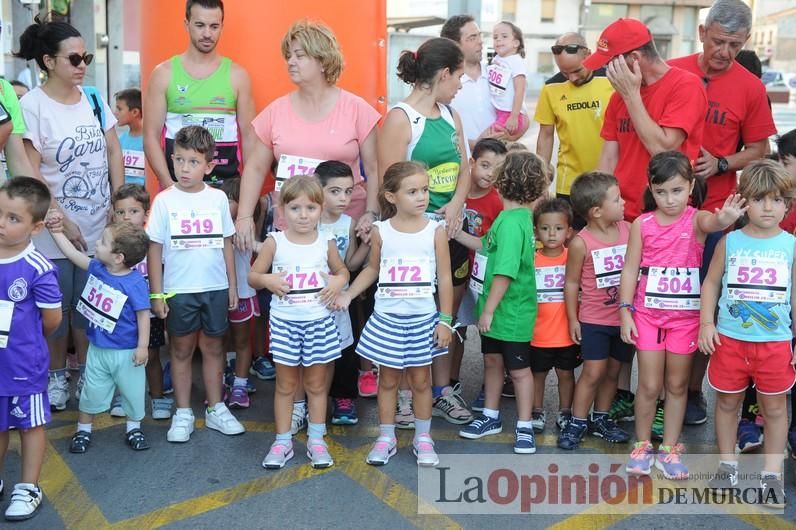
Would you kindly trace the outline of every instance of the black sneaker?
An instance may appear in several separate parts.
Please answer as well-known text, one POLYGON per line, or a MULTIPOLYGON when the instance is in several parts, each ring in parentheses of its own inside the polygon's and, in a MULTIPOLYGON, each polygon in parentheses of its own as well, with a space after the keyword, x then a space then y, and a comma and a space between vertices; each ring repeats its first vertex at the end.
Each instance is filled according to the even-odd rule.
POLYGON ((784 486, 782 480, 770 475, 761 477, 760 483, 762 502, 763 506, 770 508, 784 509, 786 505, 786 500, 784 486))
POLYGON ((588 428, 587 424, 574 421, 570 421, 566 426, 559 436, 557 444, 559 448, 567 450, 573 450, 577 449, 588 428))
POLYGON ((707 407, 705 399, 701 391, 689 391, 684 419, 684 425, 699 425, 704 424, 707 420, 707 407))
POLYGON ((77 453, 81 454, 86 452, 91 442, 91 433, 84 431, 77 431, 73 436, 71 440, 70 447, 70 453, 77 453))
POLYGON ((708 482, 708 487, 722 494, 727 494, 738 487, 738 473, 737 468, 728 464, 721 463, 718 469, 712 478, 708 482))
POLYGON ((504 381, 504 383, 501 395, 502 397, 511 398, 515 398, 515 392, 513 382, 509 376, 504 381))
POLYGON ((630 436, 627 432, 623 430, 606 414, 599 417, 593 421, 590 419, 588 423, 588 430, 590 434, 603 439, 611 443, 625 443, 630 440, 630 436))

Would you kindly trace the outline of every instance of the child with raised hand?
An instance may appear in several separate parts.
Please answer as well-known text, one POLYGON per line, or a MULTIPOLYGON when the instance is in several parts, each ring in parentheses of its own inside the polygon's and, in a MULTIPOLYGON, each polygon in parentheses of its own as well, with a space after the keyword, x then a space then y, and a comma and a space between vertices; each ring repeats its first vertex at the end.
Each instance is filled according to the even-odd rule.
POLYGON ((578 177, 571 186, 570 199, 575 211, 587 221, 586 225, 569 243, 565 274, 564 297, 570 337, 576 344, 580 344, 583 368, 575 386, 572 409, 572 418, 559 435, 557 447, 567 450, 577 449, 586 432, 612 443, 623 443, 629 441, 629 434, 618 427, 608 414, 613 399, 622 362, 632 362, 633 348, 621 340, 618 307, 618 289, 630 227, 624 220, 624 204, 616 178, 612 175, 600 172, 589 172, 578 177))
POLYGON ((735 453, 737 415, 750 379, 757 390, 757 397, 765 422, 765 466, 761 473, 760 485, 765 505, 781 508, 786 504, 783 482, 783 456, 788 428, 786 395, 796 382, 795 359, 791 343, 794 335, 792 312, 794 305, 794 247, 796 239, 778 226, 785 214, 787 198, 794 186, 785 170, 771 160, 757 160, 746 166, 741 175, 737 192, 747 201, 748 224, 724 236, 717 246, 702 288, 699 335, 699 349, 710 356, 707 373, 708 382, 717 392, 715 415, 716 433, 721 459, 718 471, 709 484, 711 488, 727 491, 738 487, 738 462, 735 453), (718 320, 714 319, 718 305, 718 320))
POLYGON ((114 389, 118 387, 122 399, 121 404, 127 417, 125 440, 134 451, 146 450, 150 447, 140 428, 145 413, 146 365, 148 361, 150 311, 149 290, 146 280, 134 267, 146 257, 150 240, 143 228, 122 222, 108 225, 97 243, 95 258, 90 258, 75 248, 63 232, 63 223, 52 223, 49 228, 57 247, 73 264, 89 273, 87 283, 76 309, 90 322, 87 331, 89 342, 84 384, 81 391, 77 429, 70 442, 70 453, 85 453, 91 445, 93 416, 109 409, 113 399, 114 389))
POLYGON ((201 126, 187 126, 175 134, 173 160, 177 181, 155 197, 147 229, 151 241, 148 256, 148 269, 153 313, 166 322, 171 352, 171 374, 175 393, 176 409, 167 437, 168 442, 179 443, 188 442, 194 430, 195 417, 190 405, 192 358, 198 344, 202 357, 202 372, 208 405, 205 412, 205 426, 226 435, 241 435, 246 429, 232 414, 222 400, 222 379, 224 363, 223 340, 228 327, 228 312, 238 306, 237 284, 232 241, 234 230, 227 197, 224 193, 205 184, 204 177, 213 172, 215 143, 211 134, 201 126))
POLYGON ((570 335, 564 298, 565 269, 568 251, 565 244, 572 236, 573 211, 566 199, 557 198, 540 201, 534 209, 534 225, 536 237, 542 246, 536 252, 535 259, 537 318, 531 345, 531 368, 534 379, 534 392, 532 422, 535 432, 544 431, 546 417, 544 410, 545 381, 549 371, 554 367, 558 382, 559 410, 556 423, 562 430, 572 417, 572 403, 575 385, 574 369, 580 365, 580 347, 576 345, 570 335))
POLYGON ((303 384, 308 397, 309 413, 307 455, 315 469, 333 466, 333 459, 324 440, 328 387, 328 365, 341 356, 340 335, 327 305, 333 302, 350 277, 340 256, 335 239, 318 231, 323 205, 323 191, 315 176, 296 176, 288 180, 281 189, 280 200, 286 224, 286 231, 269 233, 248 276, 249 284, 256 289, 265 288, 273 293, 270 310, 270 347, 277 373, 274 402, 276 437, 262 463, 265 469, 281 469, 293 456, 291 418, 294 397, 303 371, 303 384))
MULTIPOLYGON (((47 446, 45 426, 50 420, 51 414, 47 391, 49 355, 45 338, 57 328, 62 319, 61 304, 62 299, 55 266, 35 249, 30 237, 42 231, 51 199, 47 186, 37 179, 19 176, 4 182, 0 188, 0 219, 5 227, 3 236, 0 240, 0 471, 3 465, 10 440, 9 431, 15 429, 19 433, 22 456, 20 482, 14 486, 4 518, 11 521, 28 519, 35 516, 42 502, 43 494, 38 484, 47 446)), ((4 484, 0 479, 0 496, 4 491, 4 484)))
POLYGON ((543 162, 531 152, 510 152, 497 168, 495 186, 503 200, 503 209, 485 236, 479 239, 462 232, 456 236, 461 243, 477 251, 469 287, 478 293, 477 314, 485 367, 485 404, 483 412, 458 433, 462 437, 474 439, 502 432, 502 422, 498 413, 505 371, 509 371, 515 390, 518 418, 515 430, 514 452, 520 454, 535 454, 536 448, 532 424, 533 382, 530 343, 533 335, 537 312, 534 261, 535 246, 532 217, 533 203, 544 194, 549 183, 543 162))
POLYGON ((632 223, 619 292, 622 341, 635 346, 638 352, 638 383, 634 408, 637 440, 626 468, 628 474, 649 475, 653 461, 667 479, 687 479, 689 470, 681 460, 682 445, 677 443, 682 429, 693 356, 698 346, 700 297, 699 274, 706 234, 723 230, 732 225, 745 212, 741 195, 731 195, 715 213, 697 210, 703 201, 704 185, 694 174, 689 159, 680 152, 668 151, 652 156, 648 168, 648 187, 644 193, 644 213, 632 223), (663 441, 656 454, 649 439, 658 397, 665 388, 663 441))
POLYGON ((529 123, 528 112, 524 102, 525 97, 526 79, 525 49, 522 30, 510 21, 502 21, 493 28, 493 41, 496 54, 487 70, 492 103, 496 111, 496 119, 492 128, 497 131, 506 130, 511 135, 526 129, 529 123))
POLYGON ((351 301, 378 280, 374 311, 364 329, 356 349, 357 354, 380 365, 378 401, 379 419, 379 435, 366 459, 369 465, 385 465, 396 452, 395 419, 398 387, 403 371, 412 392, 415 420, 414 452, 419 466, 436 466, 439 462, 430 433, 432 413, 431 366, 432 358, 446 353, 451 339, 453 292, 447 234, 444 225, 423 216, 429 201, 428 176, 423 166, 414 161, 394 163, 386 170, 379 198, 383 220, 375 223, 371 232, 371 248, 368 263, 346 291, 338 296, 336 306, 346 309, 351 301), (438 290, 440 309, 439 312, 433 295, 438 290))
MULTIPOLYGON (((152 418, 158 420, 171 419, 171 409, 174 403, 172 399, 164 396, 163 389, 163 370, 160 359, 160 348, 165 345, 165 329, 163 320, 150 313, 150 319, 148 351, 148 361, 146 365, 146 377, 151 403, 152 418)), ((150 197, 142 185, 135 184, 125 184, 113 193, 112 197, 113 211, 113 219, 115 223, 130 223, 135 226, 143 229, 148 218, 150 210, 150 197)), ((111 416, 124 417, 126 413, 122 404, 122 397, 118 395, 114 397, 111 412, 111 416)), ((146 257, 133 267, 148 281, 148 267, 146 257)))

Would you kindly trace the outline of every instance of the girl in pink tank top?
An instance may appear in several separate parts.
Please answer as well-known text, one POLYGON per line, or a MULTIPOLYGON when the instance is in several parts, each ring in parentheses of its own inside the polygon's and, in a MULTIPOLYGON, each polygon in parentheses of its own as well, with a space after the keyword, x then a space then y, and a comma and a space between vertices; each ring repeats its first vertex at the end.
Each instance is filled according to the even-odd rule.
POLYGON ((648 169, 649 185, 645 193, 645 212, 632 223, 619 290, 621 330, 622 340, 636 346, 638 353, 639 382, 635 400, 635 424, 637 440, 626 469, 629 474, 649 474, 653 460, 667 479, 686 479, 689 471, 680 458, 682 447, 678 442, 686 406, 688 383, 699 330, 699 273, 706 234, 723 230, 732 225, 745 211, 744 200, 738 194, 728 197, 722 208, 714 213, 697 210, 704 196, 704 184, 694 176, 689 159, 680 153, 672 151, 657 154, 651 159, 648 169), (654 457, 650 436, 658 397, 665 383, 666 391, 663 441, 654 457))

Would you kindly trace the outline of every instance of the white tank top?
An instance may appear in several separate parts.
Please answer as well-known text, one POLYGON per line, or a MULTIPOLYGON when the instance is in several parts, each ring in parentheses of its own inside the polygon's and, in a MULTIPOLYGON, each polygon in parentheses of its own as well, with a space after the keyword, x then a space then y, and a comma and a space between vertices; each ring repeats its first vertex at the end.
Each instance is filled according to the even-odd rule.
POLYGON ((274 296, 271 302, 271 315, 282 320, 299 321, 308 321, 320 319, 330 314, 330 310, 321 304, 318 299, 319 292, 326 286, 326 281, 320 273, 329 273, 328 260, 328 235, 319 233, 317 238, 312 244, 296 244, 289 241, 283 232, 273 232, 269 234, 276 241, 276 250, 273 260, 272 273, 287 272, 285 279, 292 286, 289 294, 281 298, 274 296))
POLYGON ((421 231, 414 233, 395 231, 389 219, 374 223, 378 228, 382 242, 380 258, 380 270, 374 308, 375 312, 405 315, 421 315, 437 312, 434 296, 436 280, 435 233, 439 223, 429 220, 421 231))
POLYGON ((248 284, 248 274, 251 268, 252 250, 242 251, 235 247, 234 250, 234 257, 236 274, 237 288, 237 293, 240 300, 246 299, 256 296, 256 291, 248 284))

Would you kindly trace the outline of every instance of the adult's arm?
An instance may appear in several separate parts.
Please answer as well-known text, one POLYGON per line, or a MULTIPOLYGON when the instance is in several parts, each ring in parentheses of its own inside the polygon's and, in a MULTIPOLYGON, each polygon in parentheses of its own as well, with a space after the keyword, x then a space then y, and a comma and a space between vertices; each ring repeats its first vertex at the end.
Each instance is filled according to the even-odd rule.
POLYGON ((377 152, 379 183, 383 182, 384 173, 394 163, 406 160, 407 148, 411 139, 411 128, 407 116, 403 110, 399 109, 392 109, 387 115, 383 125, 378 133, 377 152))
MULTIPOLYGON (((449 203, 440 208, 437 212, 445 214, 447 226, 447 231, 449 239, 455 236, 461 224, 461 212, 467 198, 471 184, 470 166, 466 157, 462 155, 456 187, 454 194, 449 203)), ((454 121, 459 145, 459 153, 466 153, 464 136, 460 117, 454 109, 451 110, 454 121)))
POLYGON ((233 63, 231 73, 231 83, 237 94, 236 114, 241 136, 241 142, 242 160, 244 167, 250 152, 254 149, 254 143, 258 141, 253 128, 252 123, 256 115, 254 99, 252 93, 251 82, 247 71, 240 65, 233 63))
POLYGON ((161 137, 167 114, 166 94, 171 75, 171 64, 167 61, 159 65, 154 69, 145 93, 144 106, 143 137, 145 156, 149 166, 155 174, 162 188, 168 188, 173 184, 164 151, 161 145, 161 137))
POLYGON ((114 126, 105 132, 107 155, 108 161, 109 175, 111 186, 111 194, 118 189, 124 184, 124 165, 122 149, 114 126))
POLYGON ((370 228, 373 222, 377 220, 377 217, 369 212, 379 213, 380 209, 378 201, 378 193, 381 187, 382 181, 382 176, 379 171, 377 147, 377 130, 375 125, 360 146, 360 156, 365 174, 367 176, 366 187, 366 211, 359 219, 356 226, 356 234, 362 236, 370 228))
POLYGON ((21 134, 12 134, 7 141, 5 148, 6 160, 11 176, 29 176, 33 177, 36 174, 31 163, 26 154, 22 136, 21 134))
POLYGON ((536 153, 549 167, 551 161, 554 143, 554 137, 555 125, 548 125, 540 124, 540 128, 537 140, 536 153))
POLYGON ((598 171, 613 174, 618 162, 619 156, 619 145, 617 141, 610 140, 604 142, 597 168, 598 171))
MULTIPOLYGON (((753 161, 763 158, 766 154, 768 146, 768 139, 764 139, 754 142, 745 143, 744 149, 736 153, 724 156, 729 164, 728 171, 735 171, 741 170, 753 161)), ((718 158, 703 148, 695 166, 695 171, 697 175, 704 178, 708 178, 718 173, 718 158)))
POLYGON ((274 158, 273 152, 270 147, 263 144, 257 137, 252 146, 241 179, 240 199, 237 218, 235 222, 236 234, 235 243, 241 250, 248 250, 253 248, 255 236, 254 229, 255 224, 253 216, 256 205, 260 197, 264 179, 270 168, 274 158))

